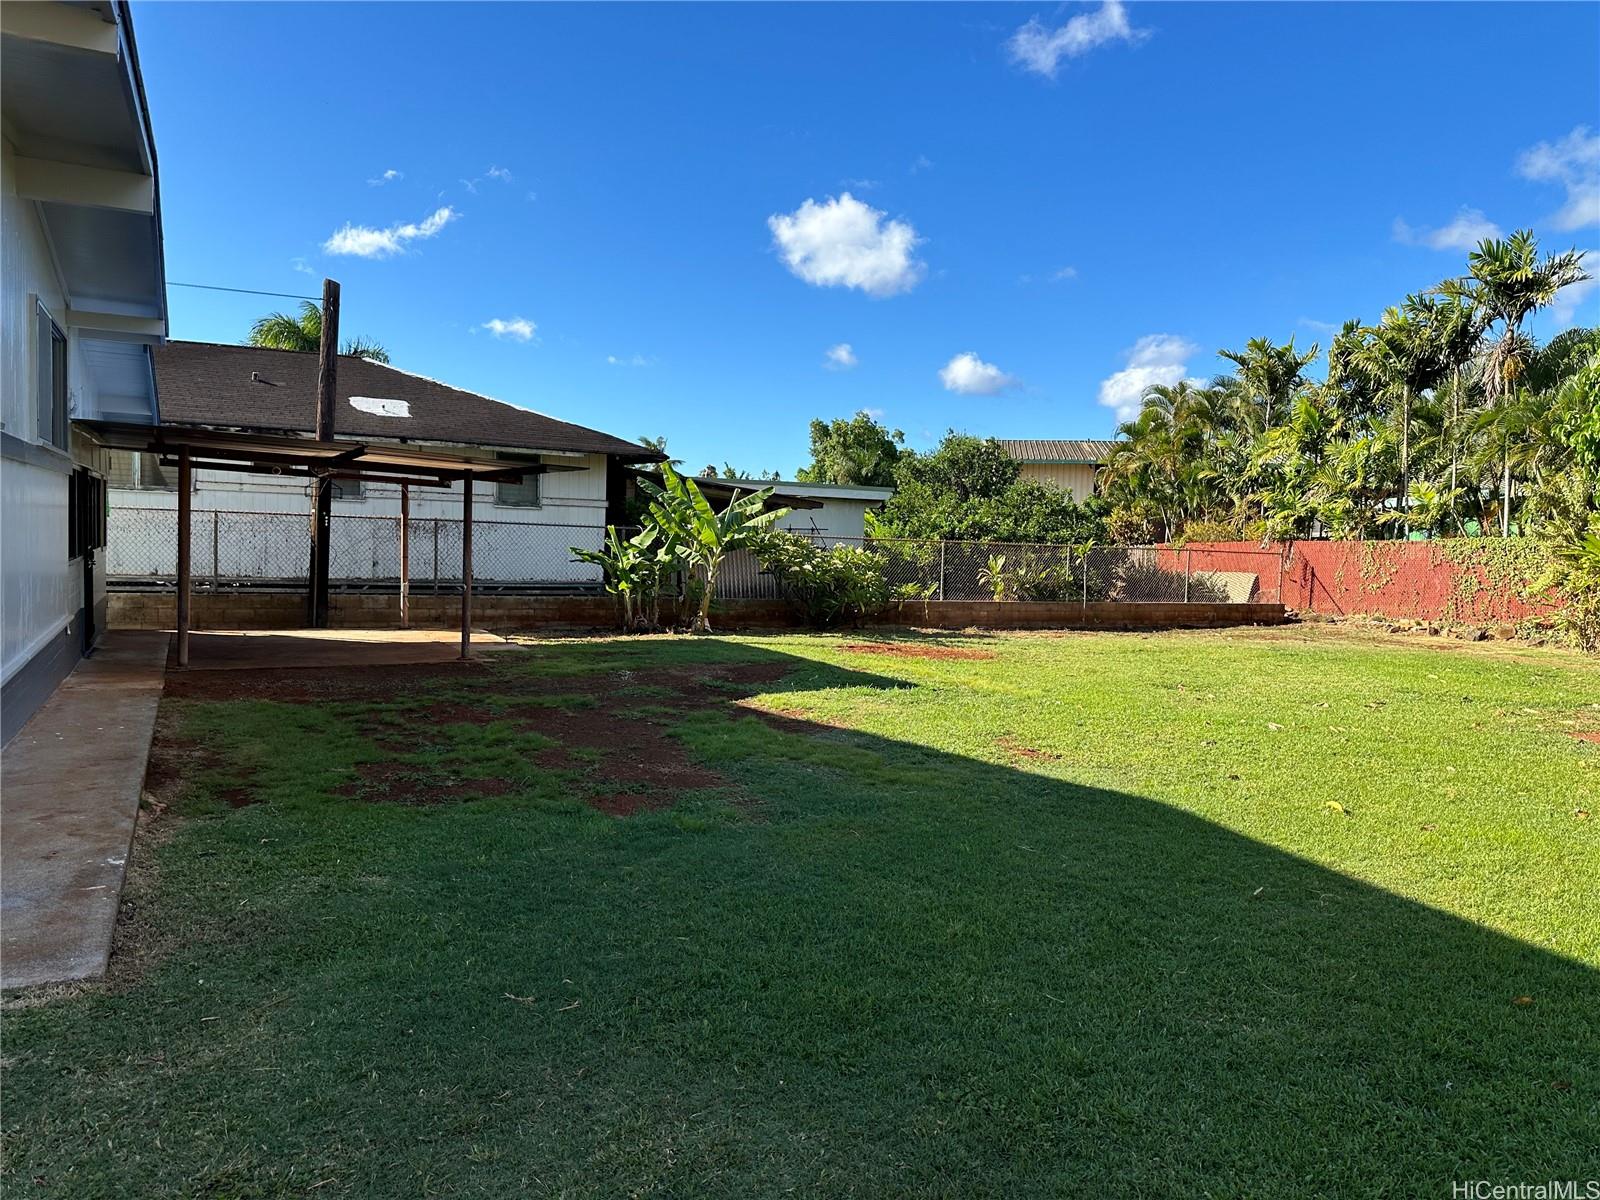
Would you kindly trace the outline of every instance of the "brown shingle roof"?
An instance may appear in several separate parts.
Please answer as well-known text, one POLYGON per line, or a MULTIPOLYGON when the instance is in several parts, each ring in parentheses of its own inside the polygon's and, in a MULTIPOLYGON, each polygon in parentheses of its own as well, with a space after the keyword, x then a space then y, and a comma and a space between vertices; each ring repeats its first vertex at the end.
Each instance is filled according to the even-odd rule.
MULTIPOLYGON (((339 436, 378 437, 492 447, 611 454, 629 461, 658 461, 663 457, 635 443, 364 359, 339 356, 334 431, 339 436), (401 401, 401 405, 366 404, 367 409, 409 410, 409 416, 389 415, 352 406, 351 397, 374 401, 401 401)), ((316 354, 219 344, 175 341, 151 348, 162 423, 277 432, 314 432, 318 358, 316 354)))
POLYGON ((1012 458, 1024 463, 1104 464, 1116 442, 1110 440, 998 439, 1000 445, 1012 458))

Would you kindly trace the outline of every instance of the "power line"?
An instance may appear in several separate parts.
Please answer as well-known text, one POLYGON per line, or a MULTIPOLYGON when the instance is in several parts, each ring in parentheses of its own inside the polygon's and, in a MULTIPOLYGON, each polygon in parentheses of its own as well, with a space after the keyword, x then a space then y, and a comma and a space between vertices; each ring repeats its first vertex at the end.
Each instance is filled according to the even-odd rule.
POLYGON ((320 297, 287 293, 192 283, 168 281, 167 287, 181 287, 244 294, 315 301, 320 301, 320 297))

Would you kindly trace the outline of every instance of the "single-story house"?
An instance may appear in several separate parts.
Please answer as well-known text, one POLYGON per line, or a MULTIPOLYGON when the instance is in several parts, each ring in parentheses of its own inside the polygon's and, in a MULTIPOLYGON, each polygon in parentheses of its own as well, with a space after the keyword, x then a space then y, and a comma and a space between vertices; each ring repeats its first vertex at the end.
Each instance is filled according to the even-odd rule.
MULTIPOLYGON (((621 523, 630 468, 661 460, 661 454, 629 441, 364 358, 340 356, 336 374, 335 437, 498 459, 523 470, 520 482, 475 482, 474 574, 480 585, 520 583, 556 586, 598 582, 597 567, 573 561, 570 547, 599 548, 606 523, 621 523)), ((304 436, 314 433, 318 355, 228 344, 171 341, 153 351, 152 362, 162 427, 304 436)), ((202 465, 194 470, 193 570, 199 581, 272 583, 304 579, 309 561, 310 480, 298 475, 211 470, 202 465)), ((176 469, 155 453, 118 450, 110 455, 110 576, 121 585, 171 579, 176 569, 176 469)), ((368 480, 336 483, 331 530, 331 578, 346 583, 397 581, 401 484, 368 480)), ((461 481, 442 487, 407 489, 411 526, 411 578, 416 584, 460 579, 461 481)))
POLYGON ((894 488, 857 485, 813 483, 785 480, 723 480, 716 482, 748 492, 771 487, 776 505, 792 508, 791 512, 776 523, 777 528, 806 534, 831 545, 843 540, 859 540, 865 536, 865 513, 879 507, 893 496, 894 488))
POLYGON ((3 683, 0 687, 0 736, 8 741, 93 646, 105 620, 105 452, 84 436, 80 421, 103 419, 149 424, 156 419, 149 351, 166 337, 167 321, 159 180, 155 148, 128 4, 116 3, 10 3, 0 6, 0 223, 4 229, 0 282, 0 321, 4 348, 0 370, 0 536, 3 540, 3 683))
POLYGON ((1020 477, 1057 487, 1070 493, 1073 499, 1081 502, 1095 494, 1097 469, 1106 463, 1116 442, 1105 439, 1075 440, 1046 439, 998 439, 999 444, 1021 467, 1020 477))

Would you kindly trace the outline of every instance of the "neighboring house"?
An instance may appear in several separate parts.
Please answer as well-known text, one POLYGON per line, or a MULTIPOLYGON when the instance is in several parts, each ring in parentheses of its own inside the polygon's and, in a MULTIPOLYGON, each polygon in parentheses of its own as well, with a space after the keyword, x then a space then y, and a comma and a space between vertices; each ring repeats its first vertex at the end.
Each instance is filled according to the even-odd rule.
POLYGON ((1113 440, 1018 440, 998 439, 999 445, 1021 465, 1020 477, 1057 487, 1070 493, 1073 499, 1080 502, 1095 494, 1097 469, 1105 464, 1115 444, 1113 440))
POLYGON ((774 503, 794 509, 776 523, 776 527, 814 536, 829 544, 846 539, 862 539, 865 535, 865 513, 879 507, 892 497, 894 488, 773 480, 723 480, 718 483, 748 491, 771 487, 774 491, 774 503))
POLYGON ((93 645, 105 614, 105 455, 74 423, 93 418, 153 424, 157 411, 148 350, 165 338, 167 323, 157 161, 127 3, 38 3, 0 4, 0 258, 0 315, 4 363, 0 370, 0 535, 3 539, 3 683, 0 724, 8 740, 93 645))
MULTIPOLYGON (((479 583, 581 584, 598 582, 597 568, 571 559, 570 547, 599 548, 606 523, 620 520, 630 464, 659 461, 662 455, 634 443, 363 358, 338 358, 334 436, 493 457, 527 468, 521 483, 475 483, 474 576, 479 583)), ((222 344, 170 341, 152 355, 162 426, 309 436, 314 431, 317 354, 222 344)), ((193 572, 201 580, 276 582, 303 580, 308 568, 310 483, 304 478, 197 468, 194 486, 193 572)), ((111 575, 120 581, 169 580, 175 572, 176 470, 151 453, 114 452, 110 461, 111 575)), ((347 582, 398 580, 399 483, 355 482, 336 484, 331 539, 332 579, 347 582)), ((460 579, 461 483, 447 487, 409 487, 412 581, 460 579)))

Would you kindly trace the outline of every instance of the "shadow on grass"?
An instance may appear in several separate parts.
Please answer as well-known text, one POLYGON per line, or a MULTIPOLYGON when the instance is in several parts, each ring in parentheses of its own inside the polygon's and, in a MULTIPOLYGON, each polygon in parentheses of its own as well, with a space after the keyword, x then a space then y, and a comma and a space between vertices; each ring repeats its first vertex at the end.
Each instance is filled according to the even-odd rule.
MULTIPOLYGON (((1156 801, 805 720, 770 696, 785 715, 753 715, 729 685, 667 712, 690 757, 760 803, 760 821, 739 819, 715 787, 692 793, 678 809, 616 820, 575 805, 499 800, 419 811, 342 802, 323 792, 191 823, 166 854, 158 914, 193 926, 192 944, 131 989, 11 1017, 7 1116, 13 1171, 47 1193, 290 1190, 331 1178, 328 1195, 386 1195, 423 1182, 446 1194, 879 1195, 1448 1195, 1451 1180, 1583 1179, 1596 1174, 1598 974, 1584 966, 1293 856, 1156 801)), ((597 701, 619 686, 685 690, 695 670, 760 663, 784 670, 762 693, 905 690, 908 683, 739 642, 660 640, 560 645, 497 660, 481 689, 514 710, 515 695, 583 675, 597 701)), ((255 724, 260 764, 316 751, 309 727, 255 724)), ((618 715, 614 755, 629 753, 628 716, 618 715)))

